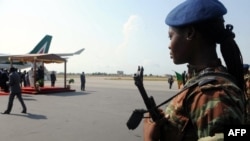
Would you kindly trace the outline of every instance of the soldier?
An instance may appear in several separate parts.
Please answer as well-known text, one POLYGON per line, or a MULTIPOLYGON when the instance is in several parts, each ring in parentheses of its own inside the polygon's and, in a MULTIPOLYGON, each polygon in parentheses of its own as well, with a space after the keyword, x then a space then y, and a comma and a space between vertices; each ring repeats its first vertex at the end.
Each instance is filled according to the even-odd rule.
POLYGON ((148 141, 169 140, 173 141, 186 140, 196 140, 210 136, 214 136, 218 133, 223 133, 226 124, 244 124, 244 113, 245 109, 244 104, 244 85, 243 62, 241 53, 234 39, 233 25, 224 25, 223 15, 227 13, 227 10, 222 3, 217 0, 186 0, 171 11, 167 16, 165 22, 169 27, 169 37, 171 41, 169 46, 171 58, 175 64, 181 64, 188 63, 188 72, 192 71, 190 80, 186 83, 180 93, 175 97, 172 100, 163 112, 164 118, 154 123, 150 118, 145 118, 143 127, 144 141, 148 141), (223 66, 216 52, 216 44, 220 44, 221 52, 226 66, 223 66))

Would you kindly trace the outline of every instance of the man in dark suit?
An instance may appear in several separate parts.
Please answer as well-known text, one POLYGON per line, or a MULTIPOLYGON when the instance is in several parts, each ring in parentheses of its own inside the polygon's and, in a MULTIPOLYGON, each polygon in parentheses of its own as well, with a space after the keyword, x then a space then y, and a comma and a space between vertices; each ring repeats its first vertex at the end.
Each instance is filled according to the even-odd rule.
POLYGON ((85 91, 85 85, 86 81, 85 74, 83 71, 81 75, 80 74, 81 86, 81 90, 84 91, 85 91))
POLYGON ((1 114, 10 114, 13 104, 13 102, 16 95, 21 104, 23 109, 22 113, 26 113, 27 111, 26 105, 25 104, 22 98, 20 83, 20 77, 16 71, 16 69, 12 67, 10 69, 9 80, 9 84, 10 92, 8 105, 7 110, 3 113, 1 114))
POLYGON ((56 76, 54 71, 53 70, 50 76, 51 78, 51 87, 54 87, 55 86, 56 76))

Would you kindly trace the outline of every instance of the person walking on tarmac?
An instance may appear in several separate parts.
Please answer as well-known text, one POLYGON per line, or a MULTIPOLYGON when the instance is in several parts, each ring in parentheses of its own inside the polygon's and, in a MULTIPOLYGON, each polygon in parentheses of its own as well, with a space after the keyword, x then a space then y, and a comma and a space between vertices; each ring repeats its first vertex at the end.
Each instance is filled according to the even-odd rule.
POLYGON ((9 76, 9 83, 10 91, 8 104, 7 109, 1 114, 10 114, 10 113, 12 109, 13 103, 15 97, 16 95, 21 104, 23 109, 22 112, 22 113, 26 113, 27 111, 27 109, 22 97, 20 83, 20 78, 18 73, 17 73, 15 68, 11 67, 9 73, 10 73, 9 76))
MULTIPOLYGON (((171 101, 162 113, 163 118, 155 122, 150 117, 144 119, 143 134, 144 141, 162 141, 166 140, 173 141, 195 141, 213 136, 220 135, 226 130, 226 125, 241 125, 245 124, 244 85, 243 60, 240 50, 234 39, 235 35, 232 31, 233 25, 224 25, 223 15, 227 13, 225 6, 218 0, 185 0, 171 11, 167 16, 165 22, 169 26, 170 50, 170 56, 175 64, 181 64, 188 63, 188 69, 192 71, 192 76, 186 83, 182 89, 171 101), (223 66, 217 54, 216 49, 216 44, 220 44, 220 50, 226 66, 223 66)), ((223 139, 223 135, 218 137, 223 139)))
POLYGON ((171 89, 174 81, 172 74, 168 79, 169 87, 169 89, 171 89))

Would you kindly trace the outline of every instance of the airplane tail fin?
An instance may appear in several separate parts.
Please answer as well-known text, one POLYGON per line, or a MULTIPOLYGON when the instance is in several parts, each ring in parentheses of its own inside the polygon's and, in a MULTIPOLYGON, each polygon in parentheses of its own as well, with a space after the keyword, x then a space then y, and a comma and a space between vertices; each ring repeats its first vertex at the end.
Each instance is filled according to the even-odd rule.
POLYGON ((46 35, 34 48, 33 50, 28 53, 31 54, 36 54, 41 53, 39 54, 48 53, 50 45, 52 38, 52 36, 48 35, 46 35))
POLYGON ((78 55, 82 53, 81 52, 85 50, 84 48, 83 48, 79 50, 74 53, 74 55, 78 55))

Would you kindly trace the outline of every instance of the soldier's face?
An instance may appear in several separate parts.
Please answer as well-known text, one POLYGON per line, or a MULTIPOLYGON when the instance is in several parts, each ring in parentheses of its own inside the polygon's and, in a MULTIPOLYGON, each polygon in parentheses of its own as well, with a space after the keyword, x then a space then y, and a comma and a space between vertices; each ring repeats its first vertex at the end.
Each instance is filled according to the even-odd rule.
POLYGON ((176 64, 180 64, 187 63, 188 61, 190 50, 188 49, 187 42, 187 38, 185 29, 177 29, 173 27, 170 27, 169 30, 170 46, 169 44, 170 54, 170 58, 172 58, 174 63, 176 64))

